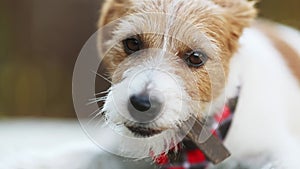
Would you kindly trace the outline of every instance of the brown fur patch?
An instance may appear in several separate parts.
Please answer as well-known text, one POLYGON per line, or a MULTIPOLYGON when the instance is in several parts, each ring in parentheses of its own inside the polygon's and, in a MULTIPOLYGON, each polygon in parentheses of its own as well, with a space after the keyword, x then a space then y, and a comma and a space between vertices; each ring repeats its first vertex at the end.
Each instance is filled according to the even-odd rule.
POLYGON ((275 48, 280 52, 283 57, 283 58, 293 74, 298 80, 300 83, 300 56, 295 49, 286 42, 283 38, 278 35, 280 35, 280 31, 275 28, 276 26, 275 24, 270 22, 264 21, 265 22, 259 21, 256 25, 259 29, 263 31, 272 42, 275 48))
MULTIPOLYGON (((180 76, 186 83, 186 90, 194 100, 200 100, 204 102, 209 102, 217 98, 223 91, 228 73, 229 69, 229 62, 232 56, 238 48, 238 40, 244 28, 247 27, 256 15, 256 11, 254 7, 254 3, 246 0, 215 0, 212 1, 202 0, 177 1, 175 0, 122 0, 108 0, 102 10, 102 16, 99 22, 99 27, 126 14, 143 14, 152 13, 169 14, 173 15, 180 20, 175 20, 168 31, 168 36, 177 38, 168 38, 167 51, 171 53, 176 57, 181 58, 184 53, 192 49, 200 49, 206 52, 210 58, 204 67, 198 68, 190 68, 181 62, 181 66, 175 63, 177 71, 176 74, 180 76), (199 41, 199 35, 204 35, 209 41, 199 41), (207 44, 215 47, 213 50, 205 48, 207 44), (189 24, 193 25, 197 29, 191 29, 189 24), (192 76, 196 80, 189 80, 192 76)), ((118 34, 125 34, 136 33, 136 29, 144 32, 163 33, 168 26, 167 23, 170 18, 166 17, 148 16, 146 15, 133 18, 133 16, 123 28, 119 24, 117 28, 125 31, 118 34), (135 30, 129 30, 133 24, 135 30)), ((112 81, 117 81, 121 80, 122 73, 135 64, 143 62, 139 61, 134 62, 126 56, 120 42, 108 52, 105 59, 111 72, 115 74, 112 81)), ((152 34, 141 34, 142 38, 148 48, 163 48, 162 35, 152 34)), ((152 54, 138 57, 147 58, 152 54)))
POLYGON ((221 7, 225 9, 226 13, 224 16, 229 21, 228 25, 224 25, 222 26, 227 26, 229 25, 231 30, 230 33, 231 33, 230 37, 228 37, 231 41, 229 44, 229 49, 234 52, 237 48, 237 42, 244 28, 249 26, 249 25, 257 15, 257 11, 254 7, 256 3, 256 1, 241 0, 212 0, 217 4, 221 6, 221 7))
POLYGON ((100 27, 119 18, 123 16, 127 11, 128 10, 126 6, 130 6, 130 4, 129 0, 106 0, 102 7, 101 12, 101 16, 99 20, 98 25, 100 27))

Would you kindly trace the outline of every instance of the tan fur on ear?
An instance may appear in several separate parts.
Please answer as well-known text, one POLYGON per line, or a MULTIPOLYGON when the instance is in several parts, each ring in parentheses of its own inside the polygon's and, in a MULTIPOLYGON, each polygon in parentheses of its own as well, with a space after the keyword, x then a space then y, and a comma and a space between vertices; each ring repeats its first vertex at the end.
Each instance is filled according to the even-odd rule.
MULTIPOLYGON (((257 11, 255 7, 254 7, 257 2, 258 1, 238 0, 213 0, 216 4, 220 6, 225 12, 224 16, 227 21, 229 22, 229 26, 231 31, 231 36, 232 40, 237 40, 240 36, 244 28, 250 26, 250 25, 256 16, 257 15, 257 11)), ((230 50, 233 51, 235 50, 237 46, 233 43, 234 44, 229 44, 230 50)), ((236 41, 230 41, 233 42, 238 42, 236 41)))
POLYGON ((100 18, 98 24, 98 26, 99 28, 109 23, 110 22, 115 20, 121 17, 125 14, 127 10, 127 6, 130 6, 129 1, 130 0, 106 0, 103 5, 101 11, 100 18))
POLYGON ((254 7, 257 2, 258 1, 239 0, 213 0, 214 2, 223 8, 235 19, 239 21, 237 24, 238 24, 245 27, 245 26, 249 26, 249 25, 257 15, 257 11, 255 7, 254 7))
MULTIPOLYGON (((99 33, 98 31, 98 41, 97 39, 98 50, 101 58, 102 57, 103 57, 108 48, 105 43, 107 40, 111 39, 113 29, 114 29, 116 23, 112 22, 120 18, 125 15, 128 10, 128 6, 130 6, 130 0, 106 0, 103 4, 101 9, 100 18, 98 22, 98 28, 100 29, 106 26, 106 28, 101 30, 105 31, 104 32, 100 31, 99 33)), ((103 59, 104 64, 109 65, 110 61, 107 61, 108 58, 104 58, 106 59, 103 59)))

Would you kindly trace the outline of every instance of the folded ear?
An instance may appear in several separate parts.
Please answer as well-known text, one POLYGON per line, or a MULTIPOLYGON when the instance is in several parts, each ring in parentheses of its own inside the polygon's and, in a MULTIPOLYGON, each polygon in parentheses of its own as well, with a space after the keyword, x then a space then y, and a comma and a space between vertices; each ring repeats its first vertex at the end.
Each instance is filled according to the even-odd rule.
POLYGON ((130 0, 105 0, 105 1, 102 6, 100 13, 100 17, 98 23, 98 27, 100 31, 98 33, 98 37, 97 41, 98 49, 100 56, 101 57, 102 57, 109 47, 106 43, 106 42, 110 40, 112 36, 112 33, 117 23, 118 22, 112 22, 126 15, 126 13, 128 10, 128 6, 130 6, 130 0))
POLYGON ((109 23, 110 22, 115 20, 121 17, 126 13, 127 9, 127 8, 130 4, 129 5, 129 0, 105 0, 101 9, 101 13, 100 18, 98 24, 98 26, 99 28, 109 23))
POLYGON ((250 26, 250 25, 256 16, 257 15, 257 11, 255 7, 255 5, 257 1, 239 0, 213 0, 213 2, 219 6, 224 11, 223 15, 226 20, 227 23, 228 21, 229 28, 231 32, 231 39, 234 40, 230 42, 233 44, 229 44, 232 51, 234 51, 237 45, 236 45, 235 41, 239 38, 242 33, 244 28, 250 26))
POLYGON ((236 26, 240 28, 241 29, 250 25, 250 24, 256 16, 257 15, 257 11, 255 7, 254 7, 257 1, 239 0, 213 0, 215 3, 224 9, 229 20, 230 21, 231 21, 233 26, 236 26))

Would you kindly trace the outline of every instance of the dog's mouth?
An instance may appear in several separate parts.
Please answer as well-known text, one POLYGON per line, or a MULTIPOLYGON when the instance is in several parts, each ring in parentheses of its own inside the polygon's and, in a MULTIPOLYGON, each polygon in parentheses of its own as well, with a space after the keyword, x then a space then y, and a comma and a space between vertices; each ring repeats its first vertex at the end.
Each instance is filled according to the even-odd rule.
POLYGON ((126 126, 131 132, 138 136, 145 137, 149 137, 153 136, 157 134, 159 134, 163 131, 162 130, 154 129, 148 127, 138 126, 126 126))

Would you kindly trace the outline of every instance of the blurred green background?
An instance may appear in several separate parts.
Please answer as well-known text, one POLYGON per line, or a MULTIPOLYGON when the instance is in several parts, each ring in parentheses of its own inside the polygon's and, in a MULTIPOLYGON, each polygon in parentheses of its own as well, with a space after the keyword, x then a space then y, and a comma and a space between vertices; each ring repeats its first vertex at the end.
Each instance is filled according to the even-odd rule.
MULTIPOLYGON (((41 117, 75 117, 75 113, 73 108, 71 91, 73 67, 81 48, 85 42, 97 29, 96 25, 102 0, 2 0, 0 2, 0 118, 11 117, 26 117, 30 116, 41 117)), ((260 16, 292 26, 300 29, 300 0, 262 0, 258 7, 260 10, 260 16)))

